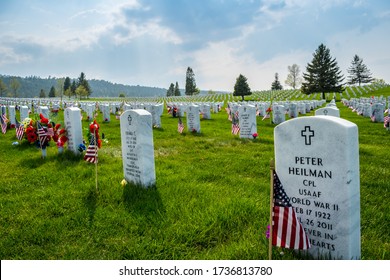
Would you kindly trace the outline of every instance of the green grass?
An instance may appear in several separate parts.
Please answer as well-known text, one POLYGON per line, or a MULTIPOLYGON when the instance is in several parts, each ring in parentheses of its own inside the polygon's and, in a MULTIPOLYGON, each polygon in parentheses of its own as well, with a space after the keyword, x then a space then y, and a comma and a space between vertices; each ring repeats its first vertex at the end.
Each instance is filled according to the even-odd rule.
MULTIPOLYGON (((10 130, 4 135, 0 135, 0 259, 138 259, 142 260, 153 259, 182 260, 239 259, 252 260, 268 258, 268 240, 264 237, 269 218, 269 162, 273 155, 273 125, 268 121, 257 120, 259 137, 255 140, 240 139, 230 133, 231 124, 227 119, 226 112, 212 114, 212 120, 201 120, 201 132, 198 136, 187 132, 181 135, 177 131, 177 120, 164 113, 162 117, 162 128, 153 130, 156 172, 156 187, 145 189, 130 185, 122 187, 120 183, 123 178, 121 154, 119 121, 113 118, 110 123, 100 122, 101 132, 105 134, 107 141, 99 151, 98 178, 99 193, 95 187, 95 166, 67 153, 58 156, 56 146, 48 147, 47 159, 41 159, 39 150, 24 141, 21 145, 13 146, 15 139, 14 130, 10 130)), ((390 133, 383 128, 383 124, 371 123, 370 119, 358 116, 338 102, 342 117, 357 124, 359 128, 361 195, 361 231, 362 259, 373 260, 390 259, 390 216, 388 207, 390 183, 388 144, 390 133)), ((273 252, 274 259, 300 259, 301 257, 288 250, 274 247, 273 252)), ((390 88, 380 90, 377 95, 390 95, 390 88)), ((87 128, 88 122, 83 120, 83 129, 87 128)))

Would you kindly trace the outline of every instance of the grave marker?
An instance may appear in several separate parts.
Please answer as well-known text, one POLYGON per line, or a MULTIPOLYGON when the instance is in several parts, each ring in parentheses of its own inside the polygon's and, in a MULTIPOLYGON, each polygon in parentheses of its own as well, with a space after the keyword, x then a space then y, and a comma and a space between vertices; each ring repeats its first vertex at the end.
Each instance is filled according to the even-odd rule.
POLYGON ((149 187, 155 185, 156 179, 155 173, 154 150, 153 139, 152 116, 150 113, 143 109, 136 109, 132 110, 127 110, 121 115, 120 120, 122 150, 123 170, 126 181, 131 182, 135 184, 139 184, 144 187, 149 187))
POLYGON ((275 139, 275 155, 276 171, 308 236, 312 247, 307 252, 315 258, 349 259, 360 259, 361 254, 360 229, 360 189, 358 129, 354 123, 340 118, 329 116, 315 116, 292 119, 275 127, 274 133, 275 139))
POLYGON ((68 139, 68 150, 72 151, 76 155, 80 153, 79 149, 79 145, 83 143, 82 131, 81 116, 81 111, 79 108, 75 107, 69 107, 65 109, 64 114, 64 121, 68 139))

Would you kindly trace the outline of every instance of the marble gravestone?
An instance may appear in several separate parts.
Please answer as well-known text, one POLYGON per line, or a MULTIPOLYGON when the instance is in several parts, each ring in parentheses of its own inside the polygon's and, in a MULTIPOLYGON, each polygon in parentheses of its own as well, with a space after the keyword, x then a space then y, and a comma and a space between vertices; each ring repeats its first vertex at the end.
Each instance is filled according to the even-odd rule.
POLYGON ((82 131, 81 116, 81 111, 79 108, 75 107, 69 107, 65 109, 64 114, 64 118, 65 128, 67 132, 68 142, 67 143, 68 150, 72 151, 76 155, 80 153, 79 149, 79 145, 83 143, 82 131))
POLYGON ((186 115, 188 131, 191 132, 201 133, 200 132, 200 121, 199 106, 197 105, 189 105, 187 108, 186 115))
POLYGON ((329 116, 313 116, 293 119, 276 126, 274 132, 274 141, 276 171, 291 203, 310 240, 311 248, 307 251, 312 257, 322 259, 341 259, 348 260, 361 258, 360 224, 360 188, 358 128, 355 124, 341 118, 329 116))
POLYGON ((20 121, 23 122, 25 118, 28 118, 29 116, 29 108, 27 106, 23 105, 24 106, 20 106, 20 121))
POLYGON ((289 117, 292 118, 297 118, 298 116, 298 108, 297 103, 290 103, 289 106, 289 117))
POLYGON ((252 139, 254 133, 257 133, 256 111, 256 107, 252 105, 243 105, 238 108, 238 112, 240 129, 240 138, 248 138, 252 139))
POLYGON ((336 117, 340 117, 340 112, 338 108, 333 106, 328 106, 330 107, 321 108, 316 110, 315 113, 316 117, 318 115, 332 116, 336 117))
POLYGON ((10 124, 11 125, 15 125, 16 123, 16 114, 15 107, 14 105, 10 105, 9 107, 8 105, 8 113, 10 124))
POLYGON ((135 109, 133 110, 127 110, 120 116, 120 121, 123 168, 125 180, 146 188, 155 185, 156 181, 154 155, 152 116, 148 111, 141 109, 135 109))
POLYGON ((101 105, 101 109, 103 116, 103 122, 110 122, 110 106, 107 104, 103 104, 101 105))
POLYGON ((282 105, 275 105, 274 104, 272 113, 273 119, 273 123, 275 124, 279 124, 285 121, 285 107, 282 105))
POLYGON ((40 113, 46 118, 49 119, 49 108, 46 106, 39 106, 38 111, 40 113))
POLYGON ((384 104, 380 103, 376 103, 372 105, 372 120, 375 122, 384 122, 384 104))

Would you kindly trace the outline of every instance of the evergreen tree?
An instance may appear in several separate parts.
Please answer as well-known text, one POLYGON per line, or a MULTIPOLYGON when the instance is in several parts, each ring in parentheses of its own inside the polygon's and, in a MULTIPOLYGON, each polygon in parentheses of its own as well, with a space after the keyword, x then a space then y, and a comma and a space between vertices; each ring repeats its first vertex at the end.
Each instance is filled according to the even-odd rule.
POLYGON ((76 91, 77 87, 75 80, 73 80, 71 86, 70 91, 71 95, 70 93, 69 97, 74 96, 76 95, 76 91))
POLYGON ((174 85, 175 84, 171 83, 169 89, 167 91, 166 97, 167 95, 167 97, 172 96, 174 96, 174 85))
POLYGON ((55 86, 52 86, 49 92, 49 97, 51 98, 56 96, 56 91, 54 87, 55 86))
POLYGON ((234 90, 233 95, 236 96, 240 96, 242 97, 242 101, 244 101, 244 96, 252 94, 249 86, 247 82, 247 78, 241 74, 240 74, 238 78, 237 77, 236 82, 234 86, 234 90))
POLYGON ((325 45, 321 44, 314 53, 312 62, 307 64, 306 71, 303 75, 305 82, 302 83, 302 90, 305 94, 309 94, 317 92, 322 92, 322 99, 325 99, 325 92, 342 92, 342 82, 344 78, 337 64, 336 59, 331 57, 329 49, 325 45))
POLYGON ((174 92, 174 96, 181 96, 181 94, 177 80, 175 85, 174 92))
POLYGON ((64 82, 63 89, 65 93, 68 89, 72 88, 71 87, 71 81, 69 77, 66 77, 64 82))
POLYGON ((300 69, 298 65, 296 64, 291 65, 293 66, 288 66, 288 74, 287 78, 285 82, 286 85, 290 86, 294 89, 296 89, 301 82, 300 73, 300 69))
MULTIPOLYGON (((82 71, 79 77, 77 84, 77 88, 81 86, 85 89, 86 93, 85 96, 88 97, 90 96, 92 92, 88 82, 84 73, 82 71)), ((84 90, 83 92, 85 93, 84 90)))
POLYGON ((186 77, 185 94, 188 95, 194 95, 200 92, 198 90, 196 87, 195 76, 191 67, 189 67, 187 68, 186 77))
POLYGON ((40 92, 39 97, 41 98, 45 98, 46 96, 44 89, 41 89, 40 92))
POLYGON ((352 62, 351 61, 351 65, 347 70, 350 75, 348 77, 348 83, 352 85, 354 84, 358 84, 359 86, 363 83, 369 83, 373 81, 372 75, 367 67, 363 62, 363 58, 362 60, 358 55, 355 55, 352 62))
POLYGON ((278 73, 275 73, 275 79, 271 86, 271 90, 282 90, 283 88, 279 80, 278 73))

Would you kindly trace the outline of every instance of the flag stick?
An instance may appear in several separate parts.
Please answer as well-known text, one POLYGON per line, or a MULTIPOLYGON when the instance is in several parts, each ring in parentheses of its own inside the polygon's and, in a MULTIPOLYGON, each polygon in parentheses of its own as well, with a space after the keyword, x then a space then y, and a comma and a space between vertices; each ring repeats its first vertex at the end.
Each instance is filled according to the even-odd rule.
POLYGON ((98 188, 98 180, 97 163, 98 160, 97 155, 98 145, 97 140, 98 142, 96 135, 96 129, 94 129, 95 143, 95 171, 96 185, 96 189, 97 193, 99 191, 98 188))
POLYGON ((270 217, 269 222, 270 220, 269 237, 269 250, 268 254, 269 256, 269 260, 272 260, 272 244, 273 230, 273 226, 272 222, 273 218, 272 216, 273 210, 273 192, 274 178, 273 174, 275 169, 275 164, 274 159, 271 159, 270 164, 270 207, 270 217))

